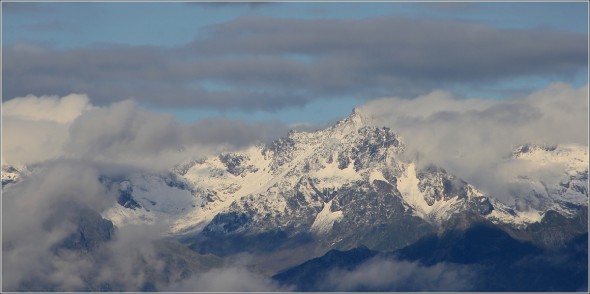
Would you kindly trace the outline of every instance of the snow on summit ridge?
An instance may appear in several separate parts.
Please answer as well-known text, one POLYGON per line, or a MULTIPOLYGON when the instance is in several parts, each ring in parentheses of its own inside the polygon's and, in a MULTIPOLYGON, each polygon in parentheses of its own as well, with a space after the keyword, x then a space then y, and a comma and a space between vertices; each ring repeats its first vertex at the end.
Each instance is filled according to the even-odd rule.
MULTIPOLYGON (((530 213, 522 213, 492 198, 460 179, 439 168, 416 170, 416 165, 404 159, 405 144, 390 128, 370 126, 370 117, 358 108, 354 108, 350 115, 329 128, 311 132, 290 132, 288 136, 275 141, 270 145, 251 148, 244 152, 229 155, 240 160, 225 161, 215 157, 193 166, 184 177, 197 190, 197 198, 207 199, 202 206, 189 213, 175 223, 174 230, 179 232, 194 228, 196 223, 206 224, 218 214, 233 213, 245 213, 252 216, 245 230, 264 230, 273 227, 297 227, 301 230, 311 230, 323 234, 330 234, 330 228, 358 214, 351 202, 363 201, 361 195, 368 193, 387 193, 387 197, 373 204, 372 210, 384 205, 381 201, 399 201, 404 208, 402 213, 417 216, 434 225, 440 225, 456 214, 470 211, 494 222, 509 223, 521 225, 537 221, 539 217, 531 217, 530 213), (338 217, 326 218, 331 211, 338 212, 338 217), (344 197, 344 193, 352 193, 359 199, 344 197), (331 222, 317 222, 321 219, 333 219, 339 221, 331 222)), ((392 215, 382 215, 386 218, 392 215)))

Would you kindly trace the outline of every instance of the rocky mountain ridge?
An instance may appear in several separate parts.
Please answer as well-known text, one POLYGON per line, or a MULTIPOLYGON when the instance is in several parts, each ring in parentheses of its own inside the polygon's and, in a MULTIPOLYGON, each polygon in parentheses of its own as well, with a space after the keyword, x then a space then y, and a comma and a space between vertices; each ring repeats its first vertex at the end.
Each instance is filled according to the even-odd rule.
MULTIPOLYGON (((355 108, 350 116, 325 129, 312 132, 294 132, 267 145, 253 146, 243 152, 226 153, 200 160, 191 160, 179 165, 168 174, 152 175, 134 175, 124 179, 104 180, 120 192, 117 205, 103 213, 104 217, 113 221, 116 226, 138 223, 168 222, 172 235, 193 236, 204 239, 238 236, 280 235, 285 240, 298 236, 303 239, 319 240, 326 248, 351 248, 362 244, 392 250, 408 244, 433 231, 443 231, 449 226, 463 222, 484 221, 516 228, 522 228, 540 221, 546 212, 552 210, 566 216, 574 216, 581 206, 588 206, 588 150, 586 146, 571 145, 549 146, 527 145, 517 146, 508 161, 528 161, 533 167, 557 163, 563 166, 562 181, 557 185, 548 186, 541 180, 519 174, 514 180, 514 198, 521 200, 511 204, 503 203, 440 167, 432 166, 419 166, 404 155, 405 143, 391 128, 370 126, 370 117, 355 108)), ((3 165, 2 186, 18 181, 19 170, 3 165)))

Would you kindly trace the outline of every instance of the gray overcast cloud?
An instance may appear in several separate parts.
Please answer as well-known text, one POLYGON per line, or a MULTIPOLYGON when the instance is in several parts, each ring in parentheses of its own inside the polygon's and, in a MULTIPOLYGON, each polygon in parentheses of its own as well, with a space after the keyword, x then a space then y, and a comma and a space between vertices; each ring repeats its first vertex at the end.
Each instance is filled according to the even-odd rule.
POLYGON ((88 94, 96 105, 104 105, 116 101, 131 98, 161 106, 274 111, 293 106, 301 106, 315 99, 349 96, 370 98, 393 95, 408 96, 423 94, 435 89, 446 89, 453 86, 471 86, 481 83, 491 83, 521 77, 544 77, 573 75, 587 66, 588 37, 582 34, 537 29, 500 29, 474 22, 409 19, 397 16, 379 17, 357 20, 339 20, 335 19, 313 20, 282 19, 266 16, 250 15, 204 28, 193 42, 179 47, 167 48, 143 46, 107 46, 60 50, 36 44, 18 44, 4 49, 4 81, 3 95, 8 99, 29 94, 42 95, 49 94, 66 95, 73 92, 88 94))

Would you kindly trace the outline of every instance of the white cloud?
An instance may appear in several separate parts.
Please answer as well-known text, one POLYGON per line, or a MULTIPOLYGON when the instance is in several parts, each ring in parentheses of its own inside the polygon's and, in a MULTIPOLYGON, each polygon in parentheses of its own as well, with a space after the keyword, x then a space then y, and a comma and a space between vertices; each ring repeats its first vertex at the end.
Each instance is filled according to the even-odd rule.
POLYGON ((2 153, 2 164, 11 163, 27 164, 58 157, 62 154, 62 147, 68 136, 68 128, 71 123, 84 112, 93 108, 86 95, 72 94, 64 97, 50 96, 44 96, 38 97, 30 95, 25 97, 19 97, 2 103, 2 134, 3 138, 2 153))
POLYGON ((60 98, 57 96, 43 96, 39 97, 30 95, 23 97, 18 97, 3 103, 3 117, 8 118, 18 118, 23 120, 65 123, 69 123, 82 114, 83 112, 92 108, 88 96, 81 94, 71 94, 60 98))
POLYGON ((215 269, 203 273, 199 273, 188 279, 177 284, 171 286, 165 291, 184 292, 278 292, 292 291, 292 287, 287 287, 279 286, 278 283, 265 276, 258 274, 247 268, 234 266, 215 269))
POLYGON ((42 161, 58 157, 62 155, 62 148, 68 137, 68 130, 69 124, 64 124, 53 121, 41 121, 27 120, 7 116, 2 118, 2 164, 28 164, 42 161))
POLYGON ((96 107, 90 104, 87 96, 74 94, 63 97, 49 96, 36 97, 32 96, 16 98, 2 104, 3 108, 3 130, 2 164, 29 164, 57 158, 80 158, 157 169, 167 169, 184 160, 206 156, 260 142, 268 141, 286 133, 286 126, 278 122, 256 123, 223 119, 205 119, 192 124, 185 124, 177 122, 172 115, 149 112, 141 108, 132 100, 121 101, 105 107, 96 107))
POLYGON ((327 278, 322 286, 331 291, 409 291, 416 292, 439 291, 467 291, 474 287, 473 281, 476 276, 474 271, 470 267, 462 265, 446 263, 440 263, 430 266, 423 265, 418 262, 401 261, 376 257, 365 262, 353 270, 344 270, 340 269, 330 272, 327 278))
POLYGON ((461 177, 467 181, 505 201, 509 201, 504 192, 497 189, 504 184, 505 177, 500 173, 510 171, 502 166, 514 147, 527 143, 554 145, 568 143, 587 145, 588 139, 588 85, 577 88, 564 84, 553 84, 547 88, 520 99, 497 100, 481 99, 464 99, 458 98, 447 92, 436 91, 413 99, 387 98, 372 101, 361 107, 362 111, 373 118, 375 124, 388 126, 401 135, 407 146, 409 156, 420 159, 421 164, 434 163, 461 177))
POLYGON ((96 273, 95 280, 96 283, 121 283, 126 291, 140 291, 145 284, 150 282, 156 285, 161 282, 159 279, 164 274, 165 263, 163 259, 159 257, 155 244, 156 240, 161 239, 166 236, 166 224, 153 224, 151 225, 130 225, 122 228, 118 228, 114 240, 106 243, 103 252, 101 261, 95 264, 96 273))

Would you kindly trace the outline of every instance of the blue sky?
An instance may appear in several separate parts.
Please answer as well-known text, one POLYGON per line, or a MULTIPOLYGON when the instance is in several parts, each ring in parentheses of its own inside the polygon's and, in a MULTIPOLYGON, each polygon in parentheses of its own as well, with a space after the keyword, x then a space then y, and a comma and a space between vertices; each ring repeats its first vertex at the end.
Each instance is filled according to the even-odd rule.
POLYGON ((243 14, 262 14, 282 17, 307 19, 312 18, 364 18, 382 15, 398 14, 424 18, 453 19, 462 19, 485 23, 502 28, 541 28, 588 33, 588 15, 585 3, 440 3, 308 3, 254 4, 227 3, 218 5, 197 3, 71 3, 37 3, 38 9, 24 10, 11 10, 11 6, 20 6, 22 3, 8 3, 4 16, 4 31, 3 42, 7 45, 19 42, 43 42, 66 48, 89 46, 104 43, 171 46, 190 42, 199 34, 199 30, 205 26, 231 20, 243 14))
MULTIPOLYGON (((12 50, 5 50, 4 59, 23 52, 24 48, 56 51, 66 57, 73 52, 109 49, 109 58, 118 53, 112 48, 123 47, 132 49, 148 47, 149 54, 175 54, 194 45, 199 48, 220 41, 227 42, 219 32, 224 24, 243 21, 242 29, 248 26, 247 18, 269 22, 268 28, 253 27, 262 34, 283 20, 300 20, 291 26, 285 25, 284 32, 298 34, 299 27, 304 28, 307 21, 322 24, 341 20, 358 22, 345 24, 352 27, 375 21, 370 30, 377 31, 379 19, 399 17, 411 25, 423 21, 435 22, 441 26, 456 22, 472 31, 477 31, 477 24, 499 31, 490 32, 490 36, 502 38, 501 34, 523 34, 542 43, 542 34, 547 33, 547 41, 560 40, 560 36, 571 34, 578 38, 588 35, 588 3, 424 3, 417 3, 187 3, 3 3, 3 46, 12 50)), ((257 80, 250 84, 218 77, 211 80, 201 75, 192 82, 192 76, 182 76, 183 82, 167 81, 159 88, 153 81, 122 75, 119 70, 112 76, 121 76, 120 80, 94 80, 94 73, 71 88, 72 92, 84 91, 86 84, 96 83, 103 87, 113 87, 113 91, 94 90, 88 85, 88 91, 94 104, 108 103, 131 96, 150 109, 174 113, 180 121, 190 121, 211 116, 220 116, 257 121, 278 120, 288 123, 325 123, 347 115, 353 107, 379 96, 413 96, 439 87, 466 97, 474 96, 499 99, 526 94, 554 82, 564 82, 580 85, 587 82, 587 61, 571 61, 566 56, 576 45, 564 49, 563 61, 536 71, 516 69, 513 75, 507 67, 489 75, 478 70, 481 78, 462 82, 460 76, 437 84, 435 75, 423 78, 429 72, 418 72, 414 77, 403 79, 403 72, 383 77, 385 83, 392 80, 397 85, 373 91, 369 87, 379 88, 382 84, 368 85, 366 89, 351 86, 350 91, 327 90, 321 85, 308 86, 311 81, 293 82, 297 87, 280 88, 290 84, 288 69, 275 73, 286 77, 271 85, 265 85, 263 80, 257 80), (132 79, 136 89, 144 83, 153 87, 150 92, 174 93, 166 89, 183 88, 184 102, 166 103, 173 97, 143 99, 144 93, 130 87, 116 93, 116 86, 125 82, 132 79), (233 95, 245 88, 261 90, 275 106, 249 107, 254 104, 233 95), (189 103, 191 83, 218 95, 202 102, 189 103), (212 99, 227 99, 223 104, 209 101, 212 99), (292 100, 284 103, 278 99, 292 100), (233 90, 226 94, 222 90, 233 90)), ((39 78, 39 68, 30 65, 21 67, 16 61, 6 67, 5 75, 10 74, 14 68, 28 68, 30 75, 42 82, 30 78, 36 89, 8 79, 3 90, 4 100, 26 93, 36 94, 66 94, 68 85, 48 82, 49 77, 39 78), (57 91, 62 93, 41 93, 44 91, 57 91)), ((221 63, 241 54, 257 58, 271 56, 281 63, 289 60, 284 59, 287 52, 253 53, 239 51, 203 58, 203 62, 214 60, 221 63)), ((324 57, 321 48, 298 60, 312 63, 324 57)), ((42 69, 63 73, 66 69, 60 68, 61 64, 46 64, 42 69)), ((348 86, 355 77, 335 77, 335 85, 344 84, 348 86)), ((357 61, 360 66, 337 68, 333 70, 364 69, 365 59, 357 61)), ((200 59, 202 54, 200 50, 186 59, 200 59)), ((377 79, 380 72, 376 69, 366 71, 377 79)), ((99 60, 91 66, 104 68, 99 60)), ((548 49, 538 53, 551 57, 548 49)), ((413 36, 395 33, 402 38, 413 36)), ((231 68, 222 74, 232 75, 231 68)), ((439 42, 432 46, 448 46, 439 42)), ((507 55, 515 49, 506 49, 507 55)), ((95 74, 102 77, 109 73, 95 74)), ((359 54, 353 51, 351 58, 359 54)), ((361 42, 362 34, 356 37, 361 42)), ((550 49, 558 52, 560 48, 550 49)))

